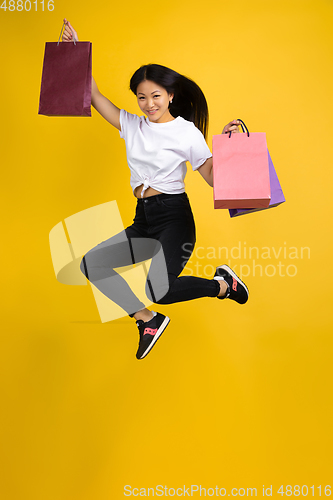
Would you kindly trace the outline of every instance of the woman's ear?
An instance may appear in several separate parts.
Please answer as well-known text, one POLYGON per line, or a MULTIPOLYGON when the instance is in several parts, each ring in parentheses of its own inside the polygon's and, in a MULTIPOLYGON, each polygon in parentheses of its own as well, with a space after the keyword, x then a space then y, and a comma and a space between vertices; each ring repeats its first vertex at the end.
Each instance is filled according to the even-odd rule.
POLYGON ((174 94, 169 94, 169 100, 170 104, 171 104, 173 100, 174 94))

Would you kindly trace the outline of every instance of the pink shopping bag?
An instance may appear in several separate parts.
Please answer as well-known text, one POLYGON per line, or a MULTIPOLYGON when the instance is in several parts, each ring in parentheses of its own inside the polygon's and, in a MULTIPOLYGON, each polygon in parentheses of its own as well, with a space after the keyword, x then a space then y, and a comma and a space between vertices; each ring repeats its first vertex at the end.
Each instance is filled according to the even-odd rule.
POLYGON ((251 213, 275 207, 286 201, 276 172, 272 161, 270 156, 269 151, 267 151, 268 155, 269 167, 270 180, 271 192, 271 200, 269 206, 265 208, 240 209, 229 209, 230 217, 235 217, 249 213, 251 213))
POLYGON ((61 33, 58 42, 46 42, 43 66, 39 108, 38 114, 53 116, 91 116, 91 91, 92 69, 92 44, 89 42, 60 42, 61 33))
MULTIPOLYGON (((268 207, 271 199, 270 181, 266 137, 266 133, 251 133, 245 133, 243 125, 243 133, 237 134, 222 134, 213 136, 213 172, 214 194, 214 208, 220 209, 263 208, 268 207)), ((243 124, 246 128, 245 123, 240 120, 243 124)))

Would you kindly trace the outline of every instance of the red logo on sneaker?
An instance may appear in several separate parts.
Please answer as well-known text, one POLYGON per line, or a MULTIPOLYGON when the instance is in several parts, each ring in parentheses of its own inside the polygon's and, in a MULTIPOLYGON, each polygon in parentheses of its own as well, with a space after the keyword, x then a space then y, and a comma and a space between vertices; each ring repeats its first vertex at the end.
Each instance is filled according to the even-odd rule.
POLYGON ((235 291, 237 291, 237 279, 236 281, 233 277, 232 280, 233 278, 233 282, 232 289, 235 291))
POLYGON ((145 328, 143 336, 144 335, 148 334, 150 335, 154 335, 156 334, 158 329, 145 328))

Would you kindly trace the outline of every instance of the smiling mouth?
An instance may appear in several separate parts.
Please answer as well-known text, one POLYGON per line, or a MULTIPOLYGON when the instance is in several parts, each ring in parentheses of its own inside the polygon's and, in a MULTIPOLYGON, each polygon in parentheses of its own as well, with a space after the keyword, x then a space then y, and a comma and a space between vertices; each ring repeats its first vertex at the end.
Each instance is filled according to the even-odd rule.
POLYGON ((158 110, 154 109, 156 110, 151 110, 147 112, 150 114, 152 114, 156 112, 158 110))

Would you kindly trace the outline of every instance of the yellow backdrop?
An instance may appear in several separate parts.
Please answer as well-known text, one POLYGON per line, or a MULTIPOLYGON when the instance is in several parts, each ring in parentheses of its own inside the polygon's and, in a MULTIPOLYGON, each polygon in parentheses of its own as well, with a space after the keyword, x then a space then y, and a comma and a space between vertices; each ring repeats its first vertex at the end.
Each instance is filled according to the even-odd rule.
POLYGON ((1 117, 2 285, 1 298, 2 318, 0 360, 1 386, 1 497, 5 500, 107 500, 141 496, 189 496, 208 496, 251 496, 250 488, 257 488, 257 496, 281 497, 298 495, 297 484, 308 497, 327 497, 332 479, 332 194, 332 41, 333 3, 328 0, 270 0, 138 2, 98 2, 54 0, 54 11, 47 11, 47 2, 32 2, 30 12, 18 10, 21 3, 8 1, 1 6, 1 117), (166 65, 194 79, 201 86, 209 102, 210 122, 208 145, 230 119, 242 118, 251 131, 266 132, 269 149, 287 200, 281 207, 231 220, 227 211, 213 209, 212 191, 198 173, 188 172, 187 187, 197 225, 197 248, 186 271, 209 277, 216 265, 228 262, 242 273, 251 293, 247 306, 209 298, 157 308, 171 318, 170 325, 152 353, 140 363, 135 357, 139 335, 133 321, 129 317, 101 324, 90 287, 68 286, 56 282, 47 237, 54 226, 71 215, 116 199, 124 225, 131 223, 136 202, 130 190, 124 143, 118 133, 93 110, 93 118, 53 118, 37 115, 45 41, 57 41, 64 16, 72 22, 81 39, 93 42, 93 73, 101 91, 118 106, 139 113, 135 98, 128 89, 130 76, 140 65, 152 62, 166 65))

